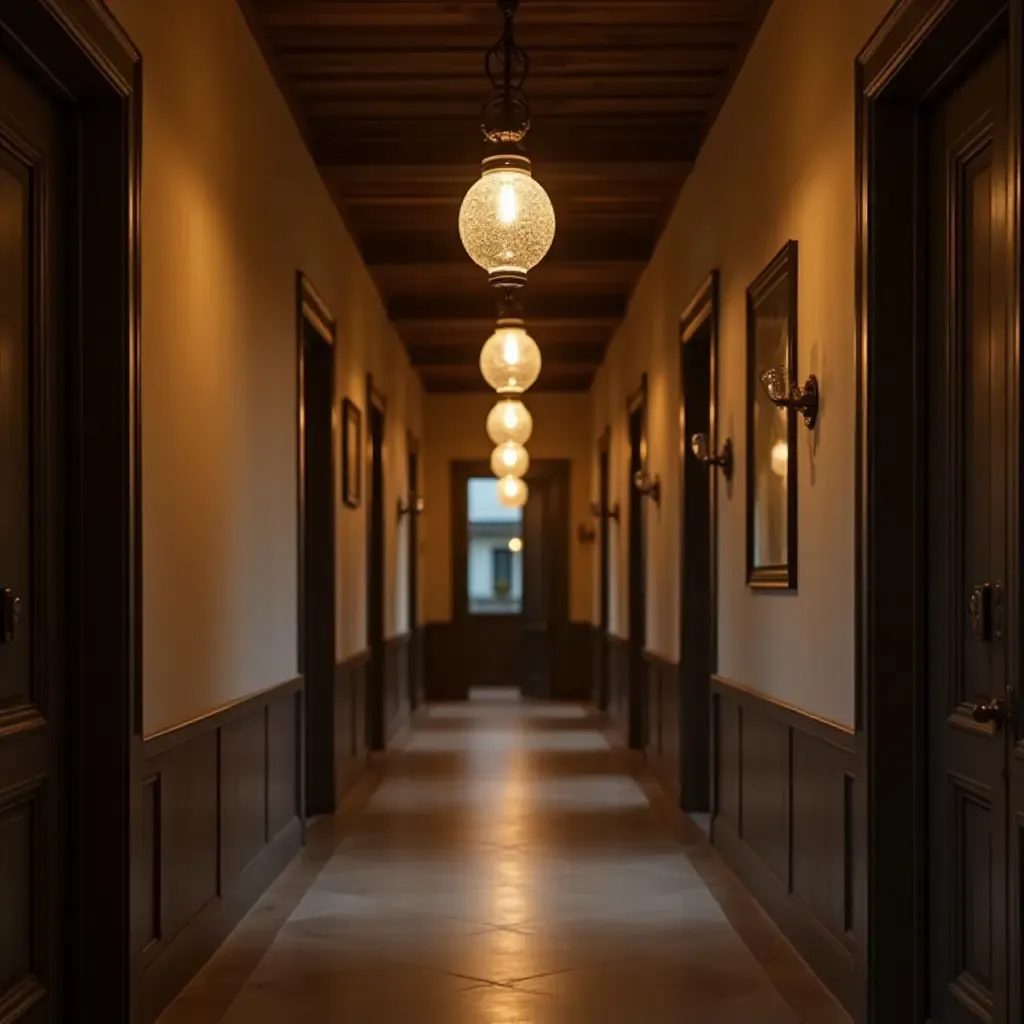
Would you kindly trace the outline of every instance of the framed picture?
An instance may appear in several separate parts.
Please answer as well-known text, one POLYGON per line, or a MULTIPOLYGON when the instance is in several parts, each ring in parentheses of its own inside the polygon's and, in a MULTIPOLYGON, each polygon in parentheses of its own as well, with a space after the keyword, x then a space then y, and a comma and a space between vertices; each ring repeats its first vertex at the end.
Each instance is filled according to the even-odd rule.
POLYGON ((797 589, 797 410, 776 406, 762 381, 762 375, 773 370, 791 388, 797 365, 797 242, 789 241, 747 290, 747 583, 753 588, 797 589))
POLYGON ((346 507, 355 508, 359 506, 361 498, 362 447, 361 428, 361 411, 349 398, 343 400, 342 419, 342 498, 346 507))

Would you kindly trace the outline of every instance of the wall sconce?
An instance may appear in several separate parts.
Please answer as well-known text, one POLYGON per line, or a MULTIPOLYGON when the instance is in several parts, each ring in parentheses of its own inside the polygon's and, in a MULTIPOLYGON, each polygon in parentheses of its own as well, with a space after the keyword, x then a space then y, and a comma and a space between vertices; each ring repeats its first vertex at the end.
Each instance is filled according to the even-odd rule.
POLYGON ((633 479, 634 485, 642 496, 651 498, 656 504, 660 504, 660 479, 658 475, 651 475, 645 470, 640 470, 635 473, 633 479))
POLYGON ((794 409, 802 414, 806 426, 810 429, 814 429, 819 407, 819 388, 816 376, 810 375, 802 388, 790 382, 788 369, 784 366, 776 366, 761 374, 761 381, 771 401, 780 408, 794 409))
POLYGON ((408 498, 404 499, 400 498, 398 502, 398 518, 400 519, 409 514, 422 515, 425 506, 423 497, 410 492, 408 498))
POLYGON ((596 542, 596 532, 593 528, 581 523, 577 529, 577 537, 580 544, 591 544, 596 542))
MULTIPOLYGON (((610 505, 604 514, 607 518, 618 521, 620 517, 620 507, 618 502, 613 503, 615 504, 610 505)), ((592 501, 590 506, 592 515, 598 519, 602 518, 602 508, 600 502, 596 501, 592 501)))
POLYGON ((726 440, 720 453, 716 454, 711 454, 709 439, 707 433, 694 433, 691 439, 691 450, 695 458, 702 463, 709 466, 721 468, 726 481, 731 481, 734 465, 732 439, 726 440))

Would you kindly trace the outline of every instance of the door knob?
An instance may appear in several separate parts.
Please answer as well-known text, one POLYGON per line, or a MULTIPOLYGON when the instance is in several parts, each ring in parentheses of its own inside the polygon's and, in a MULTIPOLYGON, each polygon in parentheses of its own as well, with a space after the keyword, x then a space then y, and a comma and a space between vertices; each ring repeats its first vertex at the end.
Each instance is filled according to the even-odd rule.
POLYGON ((22 609, 22 601, 8 587, 0 591, 0 643, 9 644, 14 641, 22 609))
POLYGON ((979 704, 968 705, 973 719, 977 722, 985 724, 992 723, 999 729, 1010 716, 1010 706, 1006 701, 1000 698, 990 698, 979 704))

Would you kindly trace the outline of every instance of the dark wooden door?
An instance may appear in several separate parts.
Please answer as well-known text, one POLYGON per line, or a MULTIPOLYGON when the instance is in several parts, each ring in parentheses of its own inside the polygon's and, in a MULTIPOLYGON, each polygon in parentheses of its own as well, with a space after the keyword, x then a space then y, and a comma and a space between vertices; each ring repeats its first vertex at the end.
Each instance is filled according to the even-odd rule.
POLYGON ((713 321, 710 317, 683 343, 681 363, 683 442, 681 447, 682 515, 680 574, 681 609, 680 632, 680 693, 678 722, 663 726, 679 737, 678 749, 671 751, 683 809, 692 812, 706 812, 710 806, 710 695, 714 637, 717 632, 712 566, 715 552, 711 498, 718 471, 698 460, 688 440, 695 434, 711 435, 713 321))
POLYGON ((1013 407, 1010 263, 1007 257, 1008 121, 1008 51, 1004 44, 992 51, 926 113, 929 226, 928 470, 927 635, 930 760, 929 858, 930 1018, 938 1024, 1008 1023, 1016 1019, 1010 1007, 1008 766, 1012 755, 1013 725, 1005 711, 1012 701, 1007 655, 1020 633, 1006 614, 1014 502, 1007 488, 1017 450, 1008 410, 1013 407))
POLYGON ((338 797, 336 773, 334 690, 335 642, 335 539, 333 445, 334 362, 333 349, 304 317, 302 321, 301 385, 302 389, 301 447, 302 584, 300 626, 300 670, 305 680, 306 722, 306 810, 309 815, 332 813, 338 797))
POLYGON ((385 569, 383 448, 384 442, 385 414, 382 401, 377 400, 371 384, 368 388, 367 417, 367 472, 368 482, 367 522, 368 534, 367 567, 367 634, 368 656, 366 711, 367 744, 370 750, 384 749, 386 739, 386 730, 384 660, 384 575, 385 569))
POLYGON ((644 518, 643 497, 634 484, 634 477, 644 466, 643 454, 645 405, 641 404, 630 412, 629 422, 630 440, 630 457, 628 491, 629 497, 628 581, 629 587, 629 744, 633 749, 645 748, 647 731, 646 666, 644 660, 646 640, 646 600, 644 518))
POLYGON ((419 585, 419 462, 418 445, 410 438, 408 456, 408 491, 411 504, 408 516, 408 589, 407 593, 408 611, 408 629, 410 634, 409 693, 410 706, 415 709, 423 703, 422 647, 420 638, 418 593, 419 585))
POLYGON ((596 661, 597 665, 595 703, 600 710, 607 710, 609 698, 609 668, 607 642, 610 625, 610 531, 609 527, 610 485, 610 456, 608 438, 606 434, 599 452, 599 501, 600 519, 599 532, 600 554, 600 600, 599 633, 596 649, 596 661))
POLYGON ((569 532, 568 503, 569 476, 567 464, 554 462, 547 466, 541 466, 528 477, 529 499, 524 509, 523 544, 522 686, 524 695, 536 698, 558 697, 560 692, 579 693, 580 681, 571 677, 582 667, 571 663, 568 639, 568 554, 569 532))
POLYGON ((60 273, 61 184, 56 175, 65 164, 58 111, 15 68, 0 56, 0 1019, 21 1024, 64 1021, 67 1013, 61 998, 65 829, 64 722, 65 685, 62 612, 66 600, 62 551, 62 469, 61 320, 63 313, 60 273))

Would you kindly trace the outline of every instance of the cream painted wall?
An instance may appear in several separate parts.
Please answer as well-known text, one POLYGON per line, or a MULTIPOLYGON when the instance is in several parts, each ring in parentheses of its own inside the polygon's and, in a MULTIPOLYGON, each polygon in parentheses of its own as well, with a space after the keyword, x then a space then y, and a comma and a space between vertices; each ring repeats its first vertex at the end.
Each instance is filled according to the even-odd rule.
MULTIPOLYGON (((451 465, 452 461, 489 460, 493 447, 485 431, 486 416, 496 399, 490 394, 451 395, 429 394, 424 396, 424 499, 422 554, 423 579, 421 594, 425 622, 449 621, 452 616, 452 582, 451 465)), ((571 459, 570 545, 570 618, 574 621, 591 621, 592 545, 581 545, 575 534, 579 523, 594 524, 590 513, 591 461, 592 448, 590 398, 588 394, 530 393, 524 399, 534 418, 534 433, 527 446, 534 459, 571 459)))
MULTIPOLYGON (((420 389, 379 299, 234 0, 110 0, 110 5, 144 57, 142 245, 144 644, 144 728, 148 735, 293 677, 297 671, 296 608, 296 270, 304 270, 324 296, 339 322, 338 396, 349 394, 362 408, 368 369, 388 396, 385 519, 387 526, 387 633, 405 630, 406 530, 391 513, 406 483, 406 425, 420 432, 420 389)), ((365 516, 342 507, 339 499, 338 658, 343 658, 365 647, 365 516)))
MULTIPOLYGON (((594 435, 610 423, 613 429, 612 494, 627 508, 625 397, 646 369, 650 377, 650 467, 662 477, 664 496, 660 509, 645 503, 649 526, 647 632, 648 648, 673 660, 678 658, 679 582, 679 316, 711 268, 721 272, 719 415, 721 438, 733 437, 738 472, 719 509, 719 671, 725 676, 847 726, 853 721, 854 602, 855 210, 854 60, 891 5, 891 0, 844 3, 815 0, 775 0, 741 73, 701 153, 594 386, 594 435), (794 595, 751 592, 745 585, 745 289, 789 237, 800 242, 798 375, 817 373, 822 387, 822 411, 815 435, 799 427, 799 593, 794 595)), ((624 636, 628 625, 625 511, 622 526, 612 529, 613 631, 624 636)))

